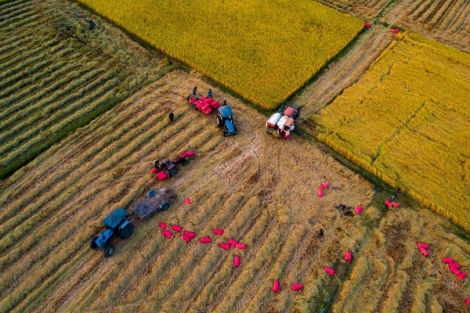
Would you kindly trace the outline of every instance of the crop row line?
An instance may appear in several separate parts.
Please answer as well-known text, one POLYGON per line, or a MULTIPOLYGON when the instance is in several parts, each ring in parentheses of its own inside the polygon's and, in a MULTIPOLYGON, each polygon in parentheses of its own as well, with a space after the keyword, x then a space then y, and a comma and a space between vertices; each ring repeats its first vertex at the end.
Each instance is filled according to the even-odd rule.
POLYGON ((29 17, 37 15, 37 11, 33 11, 28 8, 27 8, 22 10, 23 9, 18 10, 20 14, 15 14, 15 12, 6 16, 6 19, 1 22, 0 23, 0 27, 4 27, 4 26, 13 24, 17 21, 22 21, 25 19, 29 18, 29 17))
POLYGON ((30 49, 30 46, 38 43, 35 39, 35 35, 32 33, 21 33, 21 35, 16 34, 8 36, 6 36, 6 39, 0 42, 0 63, 2 64, 11 59, 20 51, 24 51, 30 49))
POLYGON ((54 73, 58 76, 63 76, 61 79, 55 78, 55 82, 46 88, 44 88, 39 92, 29 97, 17 104, 12 105, 7 109, 0 113, 0 118, 4 118, 5 122, 0 124, 0 130, 9 127, 13 128, 13 123, 17 125, 17 120, 27 122, 28 118, 34 118, 34 113, 49 107, 49 105, 72 93, 76 89, 93 81, 98 75, 103 74, 104 70, 99 68, 87 73, 88 68, 80 68, 77 70, 78 65, 69 63, 62 71, 54 73), (10 119, 6 120, 6 119, 14 114, 10 119), (67 74, 66 77, 62 75, 67 74))
POLYGON ((0 13, 9 12, 12 8, 13 10, 17 7, 20 7, 24 5, 27 5, 33 2, 30 0, 15 0, 13 1, 9 1, 5 3, 0 4, 0 13))
POLYGON ((0 154, 4 155, 3 159, 7 159, 5 156, 11 151, 13 151, 28 141, 35 137, 40 137, 37 132, 50 132, 50 126, 55 125, 60 120, 71 114, 76 110, 86 105, 89 101, 93 101, 96 97, 100 97, 104 93, 118 85, 119 81, 113 79, 114 72, 108 72, 93 81, 89 84, 57 102, 52 106, 46 107, 42 112, 46 118, 41 115, 36 116, 16 125, 16 126, 0 136, 0 140, 6 141, 12 138, 15 140, 1 147, 0 148, 0 154))
MULTIPOLYGON (((9 97, 11 98, 5 100, 9 103, 9 107, 0 112, 0 120, 3 120, 2 125, 5 125, 8 118, 12 120, 17 119, 22 119, 26 116, 37 110, 32 110, 30 109, 34 104, 46 98, 61 87, 65 86, 65 84, 71 81, 71 75, 75 73, 87 73, 81 69, 77 70, 80 66, 79 64, 67 62, 57 62, 54 66, 53 72, 36 85, 42 89, 38 92, 34 92, 33 86, 18 93, 15 98, 9 97), (22 116, 19 118, 16 117, 17 114, 22 116), (28 108, 28 113, 24 112, 28 108)), ((5 126, 0 126, 0 132, 4 127, 5 126)), ((77 78, 81 76, 76 76, 73 78, 77 78)))
MULTIPOLYGON (((31 74, 40 70, 54 61, 53 59, 46 56, 46 52, 43 51, 41 54, 29 59, 6 71, 5 71, 3 75, 0 75, 2 82, 0 86, 2 89, 6 87, 15 83, 31 74)), ((67 48, 62 44, 60 44, 60 48, 65 49, 66 52, 72 52, 71 48, 67 48)), ((3 93, 0 96, 5 97, 3 93)))
POLYGON ((44 78, 51 75, 67 63, 60 61, 55 63, 54 63, 40 71, 39 71, 28 77, 19 81, 15 84, 5 89, 4 93, 6 98, 4 104, 7 108, 7 110, 11 108, 15 102, 17 102, 26 96, 32 95, 43 86, 39 82, 44 78))
POLYGON ((24 16, 27 13, 36 13, 32 4, 33 3, 26 3, 23 5, 19 5, 6 12, 2 10, 0 17, 0 27, 6 24, 12 20, 14 21, 16 17, 20 16, 24 16))

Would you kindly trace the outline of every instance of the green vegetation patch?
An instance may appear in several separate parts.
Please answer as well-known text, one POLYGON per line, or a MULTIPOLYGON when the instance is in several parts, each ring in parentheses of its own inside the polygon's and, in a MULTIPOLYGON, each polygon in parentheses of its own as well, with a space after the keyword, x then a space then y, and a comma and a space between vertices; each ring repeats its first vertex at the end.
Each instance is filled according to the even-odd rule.
POLYGON ((79 0, 79 1, 158 49, 206 74, 214 80, 265 109, 274 109, 282 101, 298 89, 356 36, 363 26, 362 21, 315 2, 306 0, 281 0, 273 1, 259 0, 247 1, 225 0, 190 1, 186 0, 174 1, 164 0, 160 1, 144 0, 139 1, 123 0, 114 1, 96 0, 79 0))

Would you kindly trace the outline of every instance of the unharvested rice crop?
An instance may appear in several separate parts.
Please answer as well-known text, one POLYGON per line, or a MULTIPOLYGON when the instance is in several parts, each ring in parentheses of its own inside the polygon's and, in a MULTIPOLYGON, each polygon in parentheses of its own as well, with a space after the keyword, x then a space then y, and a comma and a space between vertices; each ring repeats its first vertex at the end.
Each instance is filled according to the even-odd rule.
POLYGON ((306 0, 250 1, 225 1, 209 0, 202 3, 193 1, 159 1, 145 0, 136 2, 128 0, 112 1, 101 1, 80 0, 80 2, 106 17, 153 46, 201 71, 218 82, 265 109, 274 109, 282 101, 298 89, 356 36, 363 26, 362 21, 315 2, 306 0))
POLYGON ((467 141, 470 136, 470 110, 468 106, 468 96, 470 92, 470 58, 468 54, 444 46, 412 33, 400 36, 398 41, 389 47, 358 82, 348 89, 330 105, 313 118, 318 125, 319 139, 396 188, 400 188, 461 226, 470 229, 470 212, 468 205, 470 198, 470 146, 467 141))

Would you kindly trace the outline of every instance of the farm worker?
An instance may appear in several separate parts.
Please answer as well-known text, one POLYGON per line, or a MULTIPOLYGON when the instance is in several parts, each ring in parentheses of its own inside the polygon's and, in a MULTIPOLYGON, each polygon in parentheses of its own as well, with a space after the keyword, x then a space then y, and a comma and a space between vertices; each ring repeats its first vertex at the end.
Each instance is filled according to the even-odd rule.
POLYGON ((227 105, 227 100, 225 97, 223 100, 223 105, 227 106, 225 105, 227 105))
POLYGON ((285 138, 289 139, 290 137, 290 131, 288 126, 284 126, 284 131, 285 133, 284 138, 285 138))
POLYGON ((154 168, 159 169, 159 160, 154 160, 153 165, 154 163, 154 168))
POLYGON ((170 112, 169 117, 170 121, 173 122, 174 118, 174 113, 172 112, 170 112))
POLYGON ((207 94, 207 97, 210 98, 212 98, 212 91, 209 87, 207 94))

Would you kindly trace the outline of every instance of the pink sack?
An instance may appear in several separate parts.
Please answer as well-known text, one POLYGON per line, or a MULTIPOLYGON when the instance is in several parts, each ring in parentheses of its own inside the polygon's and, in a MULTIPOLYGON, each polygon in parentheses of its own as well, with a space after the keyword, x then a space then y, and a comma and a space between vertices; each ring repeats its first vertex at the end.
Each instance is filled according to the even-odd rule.
POLYGON ((291 290, 294 291, 295 291, 299 290, 303 288, 303 285, 299 283, 295 283, 297 284, 293 284, 291 287, 291 290))
POLYGON ((236 248, 241 250, 245 250, 247 246, 246 244, 239 244, 241 243, 235 245, 236 248))
POLYGON ((453 267, 449 267, 449 271, 454 274, 456 275, 460 275, 461 272, 457 269, 453 267))
POLYGON ((226 243, 220 243, 220 244, 219 246, 225 250, 230 250, 231 246, 230 244, 226 243))
POLYGON ((427 257, 429 256, 429 252, 427 251, 428 250, 422 247, 419 247, 419 249, 423 255, 423 256, 427 257))
POLYGON ((371 24, 369 23, 367 23, 363 26, 368 29, 371 28, 371 24))
POLYGON ((459 272, 461 273, 457 275, 457 278, 460 280, 464 280, 467 276, 468 275, 464 272, 459 272))
POLYGON ((221 106, 220 105, 218 101, 213 101, 211 105, 211 106, 213 109, 217 109, 221 106))
POLYGON ((168 178, 168 175, 163 171, 159 172, 156 175, 157 179, 160 181, 164 180, 164 179, 168 178))
POLYGON ((399 203, 395 202, 390 202, 391 206, 395 208, 399 208, 401 205, 399 203))
POLYGON ((422 248, 428 249, 429 247, 429 245, 425 243, 421 242, 416 242, 416 243, 418 247, 419 248, 424 247, 422 248))
POLYGON ((324 270, 328 275, 333 276, 335 274, 335 270, 329 267, 324 267, 324 270))
POLYGON ((162 234, 167 238, 170 238, 174 235, 168 230, 163 230, 162 234))
POLYGON ((210 243, 212 241, 210 237, 202 237, 200 240, 201 243, 210 243))
POLYGON ((345 261, 347 262, 351 262, 352 260, 352 252, 348 250, 349 251, 346 251, 344 258, 345 261))
POLYGON ((228 242, 230 244, 234 246, 236 246, 238 243, 239 242, 233 239, 229 239, 228 242))
POLYGON ((213 231, 214 234, 223 235, 224 231, 222 229, 214 228, 213 231))
POLYGON ((189 231, 185 231, 184 234, 185 235, 191 239, 193 239, 196 235, 196 233, 194 232, 189 231))
POLYGON ((357 206, 354 210, 354 211, 356 214, 360 214, 363 210, 363 207, 361 206, 357 206))
POLYGON ((450 257, 446 257, 442 258, 442 261, 445 263, 453 263, 454 261, 454 259, 450 257))
POLYGON ((188 243, 191 241, 191 238, 187 236, 184 234, 181 236, 182 239, 188 243))
POLYGON ((324 194, 322 189, 320 187, 317 191, 318 198, 319 197, 323 197, 324 194))
POLYGON ((159 225, 160 228, 165 229, 166 229, 168 225, 166 224, 168 223, 160 222, 159 225))
POLYGON ((324 189, 329 187, 331 185, 327 182, 323 183, 321 183, 320 186, 321 189, 324 189))
POLYGON ((277 280, 276 279, 273 283, 273 284, 272 288, 273 292, 277 293, 279 291, 280 287, 280 282, 277 280))
POLYGON ((151 173, 157 174, 160 170, 156 168, 152 168, 151 173))
POLYGON ((392 206, 392 205, 389 199, 386 199, 384 202, 385 205, 389 208, 393 207, 392 206))
POLYGON ((470 298, 466 298, 465 301, 466 304, 469 305, 470 305, 470 298))
POLYGON ((239 256, 235 256, 234 259, 233 265, 238 268, 240 266, 240 262, 241 260, 239 256))
POLYGON ((181 227, 183 226, 177 225, 172 225, 172 227, 171 227, 173 231, 180 232, 181 232, 183 228, 181 227))
POLYGON ((460 269, 461 266, 459 264, 455 263, 448 263, 449 268, 451 268, 460 269))
POLYGON ((191 204, 191 200, 189 198, 185 198, 184 203, 186 205, 190 205, 191 204))

